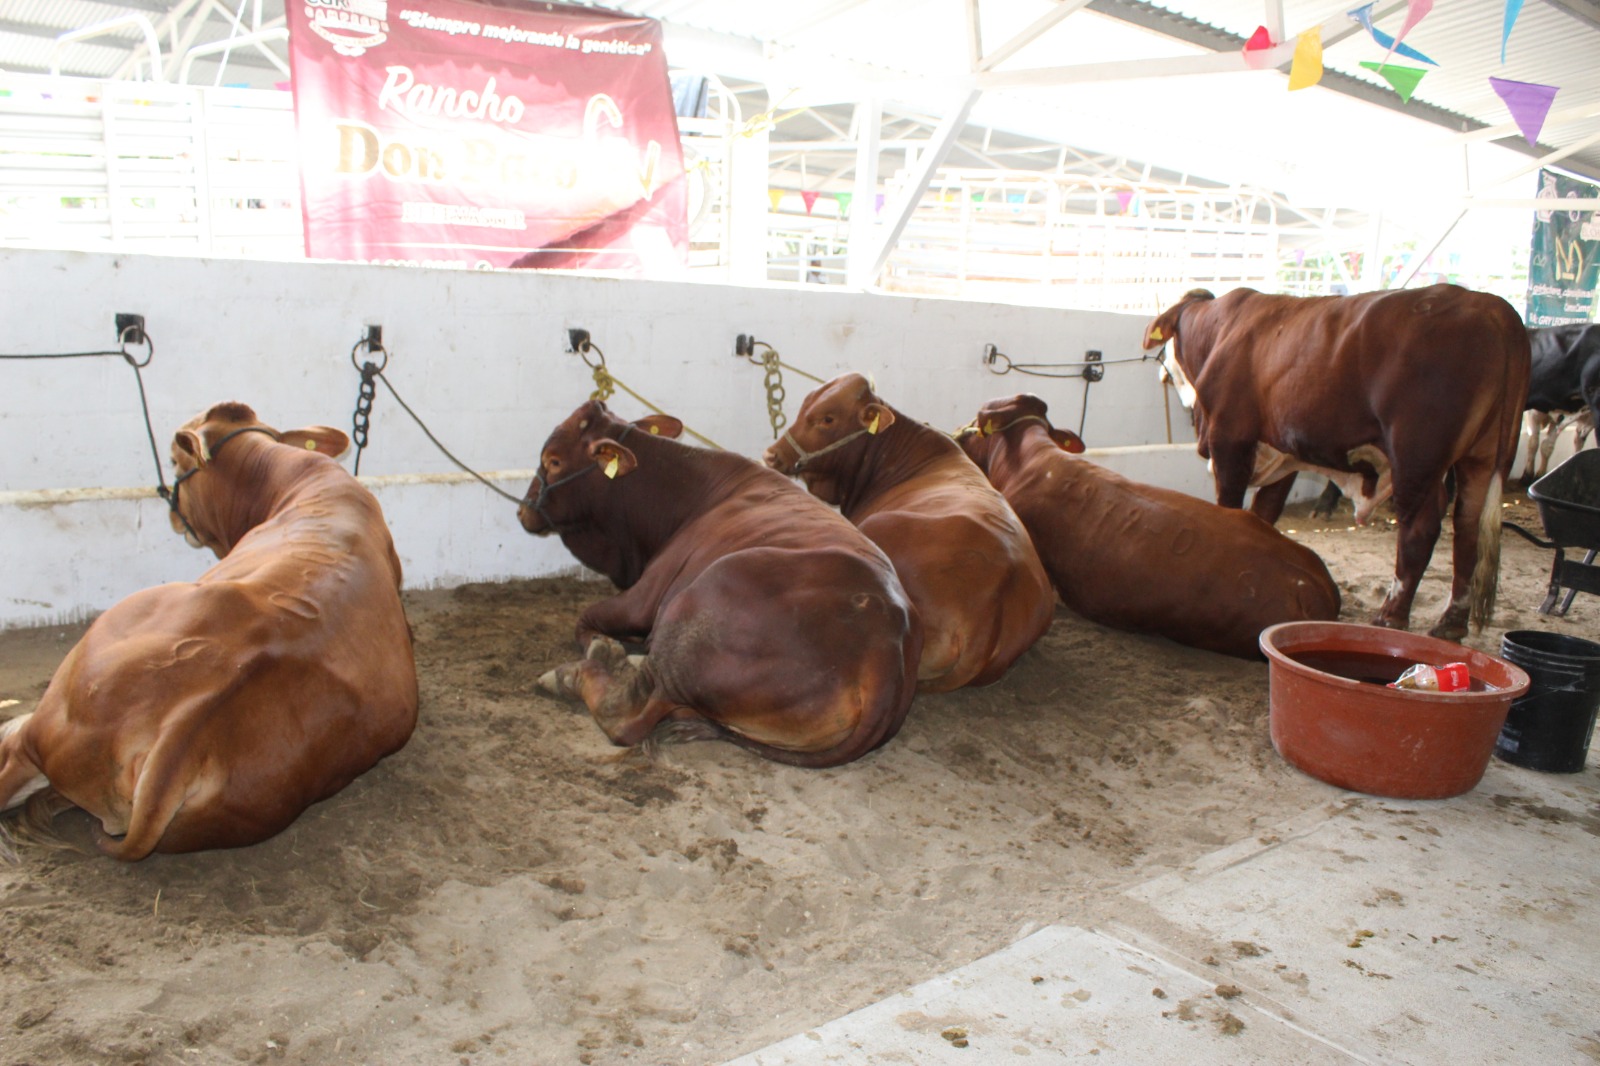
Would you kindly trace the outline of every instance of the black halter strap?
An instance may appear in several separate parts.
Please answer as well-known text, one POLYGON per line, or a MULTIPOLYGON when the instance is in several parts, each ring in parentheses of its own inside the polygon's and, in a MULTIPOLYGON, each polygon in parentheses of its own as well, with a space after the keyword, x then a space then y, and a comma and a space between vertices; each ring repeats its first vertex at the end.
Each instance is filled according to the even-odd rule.
MULTIPOLYGON (((165 485, 158 488, 158 495, 168 502, 171 513, 177 516, 189 537, 197 542, 204 543, 202 539, 179 509, 179 491, 182 483, 203 469, 200 465, 196 466, 175 476, 169 491, 165 485)), ((209 448, 210 457, 214 459, 222 446, 235 437, 248 432, 258 432, 268 435, 276 441, 280 437, 274 431, 262 426, 248 426, 232 431, 225 435, 209 448)))
MULTIPOLYGON (((521 501, 523 506, 531 506, 544 522, 552 529, 558 528, 558 523, 545 511, 545 504, 551 490, 573 481, 599 466, 599 461, 597 460, 552 482, 545 482, 542 464, 534 479, 539 488, 537 495, 531 492, 521 501)), ((614 440, 619 444, 635 427, 628 422, 614 440)))

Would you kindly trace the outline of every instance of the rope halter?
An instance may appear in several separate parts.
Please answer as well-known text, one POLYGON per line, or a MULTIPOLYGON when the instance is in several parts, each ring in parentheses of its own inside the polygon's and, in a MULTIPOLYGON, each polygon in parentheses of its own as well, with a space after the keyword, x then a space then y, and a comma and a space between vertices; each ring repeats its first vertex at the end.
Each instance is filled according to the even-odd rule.
POLYGON ((873 429, 863 427, 844 436, 837 440, 814 451, 807 451, 793 438, 792 431, 786 431, 780 439, 793 449, 797 457, 792 472, 797 473, 813 460, 841 448, 862 436, 873 434, 873 429))
MULTIPOLYGON (((599 466, 601 462, 597 459, 587 465, 553 481, 546 481, 542 464, 535 476, 534 482, 538 487, 537 494, 531 492, 521 500, 521 506, 531 507, 552 530, 559 530, 559 524, 545 511, 545 505, 551 490, 573 481, 599 466)), ((630 423, 624 425, 622 432, 615 437, 615 442, 620 444, 635 427, 630 423)))
MULTIPOLYGON (((177 517, 184 529, 186 537, 197 547, 204 547, 204 541, 179 509, 179 492, 182 484, 205 467, 198 463, 195 467, 176 475, 170 489, 163 485, 158 487, 157 494, 169 504, 170 512, 177 517)), ((207 448, 209 455, 206 463, 213 461, 224 444, 236 437, 248 432, 256 432, 268 435, 275 441, 280 439, 276 432, 263 426, 248 426, 231 431, 207 448)))

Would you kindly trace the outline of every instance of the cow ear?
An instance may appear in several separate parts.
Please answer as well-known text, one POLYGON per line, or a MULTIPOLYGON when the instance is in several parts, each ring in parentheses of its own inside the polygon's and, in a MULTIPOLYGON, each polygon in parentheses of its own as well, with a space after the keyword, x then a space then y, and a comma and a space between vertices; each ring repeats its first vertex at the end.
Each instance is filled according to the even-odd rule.
POLYGON ((1148 351, 1158 348, 1170 340, 1169 329, 1165 321, 1166 316, 1164 315, 1150 322, 1146 330, 1142 344, 1143 350, 1148 351))
POLYGON ((322 454, 335 458, 343 455, 350 445, 349 437, 340 430, 325 426, 315 426, 283 432, 278 436, 279 441, 297 448, 316 451, 322 454))
POLYGON ((633 426, 653 434, 675 440, 682 436, 684 428, 682 421, 667 414, 651 414, 634 421, 633 426))
POLYGON ((175 452, 180 452, 189 456, 193 461, 194 467, 203 467, 210 461, 210 452, 203 439, 197 431, 188 428, 178 430, 175 435, 173 445, 175 452))
POLYGON ((1070 453, 1081 453, 1086 450, 1086 446, 1080 437, 1071 431, 1052 427, 1049 431, 1050 437, 1064 450, 1070 453))
POLYGON ((598 464, 603 474, 610 480, 624 476, 636 469, 637 463, 635 455, 626 447, 614 440, 602 439, 592 443, 588 449, 590 457, 598 464))
POLYGON ((877 434, 893 425, 895 421, 895 415, 890 409, 881 403, 869 402, 861 409, 860 420, 863 427, 871 434, 877 434))

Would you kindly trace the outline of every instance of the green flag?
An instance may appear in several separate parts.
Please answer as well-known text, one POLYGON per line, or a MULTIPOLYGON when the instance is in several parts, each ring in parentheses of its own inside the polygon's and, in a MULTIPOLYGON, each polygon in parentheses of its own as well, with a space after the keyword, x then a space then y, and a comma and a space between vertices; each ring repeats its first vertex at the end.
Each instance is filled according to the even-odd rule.
POLYGON ((1427 71, 1420 68, 1405 67, 1368 61, 1363 61, 1359 64, 1364 68, 1375 71, 1387 81, 1404 102, 1408 103, 1419 82, 1427 71))

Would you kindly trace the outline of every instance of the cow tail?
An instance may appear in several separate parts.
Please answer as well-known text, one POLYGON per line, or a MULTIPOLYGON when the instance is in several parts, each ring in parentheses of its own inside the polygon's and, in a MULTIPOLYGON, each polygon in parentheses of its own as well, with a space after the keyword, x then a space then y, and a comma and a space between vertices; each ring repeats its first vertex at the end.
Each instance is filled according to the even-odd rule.
MULTIPOLYGON (((0 724, 0 810, 7 810, 24 802, 30 785, 40 777, 40 771, 23 749, 21 729, 31 717, 30 713, 0 724)), ((16 857, 12 844, 12 833, 8 830, 0 830, 0 860, 8 862, 15 861, 16 857)))
POLYGON ((1481 631, 1491 620, 1496 602, 1501 549, 1501 510, 1503 491, 1503 480, 1507 473, 1503 464, 1498 463, 1488 486, 1480 519, 1477 558, 1469 589, 1470 623, 1474 631, 1481 631))
POLYGON ((1529 336, 1509 307, 1511 318, 1508 325, 1509 340, 1501 409, 1495 465, 1479 520, 1478 554, 1469 589, 1470 624, 1475 631, 1480 631, 1491 622, 1496 600, 1501 552, 1502 527, 1501 510, 1504 487, 1514 464, 1528 390, 1531 356, 1529 336))

